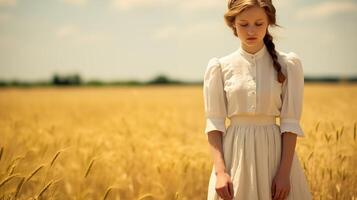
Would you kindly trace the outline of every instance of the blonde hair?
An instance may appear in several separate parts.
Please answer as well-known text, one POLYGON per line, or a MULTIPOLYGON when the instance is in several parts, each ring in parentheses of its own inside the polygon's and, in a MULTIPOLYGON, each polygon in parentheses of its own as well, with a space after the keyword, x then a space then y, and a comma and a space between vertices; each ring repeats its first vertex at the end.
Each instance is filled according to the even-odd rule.
MULTIPOLYGON (((234 25, 235 19, 237 15, 246 9, 253 6, 257 6, 263 8, 268 18, 268 25, 273 26, 279 26, 276 22, 276 10, 271 1, 272 0, 228 0, 228 6, 227 4, 228 9, 224 16, 225 22, 232 30, 235 36, 238 37, 236 29, 234 25)), ((269 33, 267 28, 265 37, 263 39, 268 51, 272 58, 274 67, 277 72, 278 81, 282 84, 285 80, 285 76, 281 71, 281 66, 278 61, 277 52, 275 49, 275 45, 273 42, 273 36, 269 33)))

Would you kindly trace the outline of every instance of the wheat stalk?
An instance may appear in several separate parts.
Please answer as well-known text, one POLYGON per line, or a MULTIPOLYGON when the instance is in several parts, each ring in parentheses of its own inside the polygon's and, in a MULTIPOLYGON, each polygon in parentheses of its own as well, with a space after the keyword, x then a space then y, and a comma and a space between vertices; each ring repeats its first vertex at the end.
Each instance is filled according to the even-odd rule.
POLYGON ((181 199, 181 196, 179 192, 176 192, 175 195, 175 200, 177 200, 181 199))
POLYGON ((21 159, 25 157, 23 156, 19 156, 15 158, 8 167, 7 170, 8 172, 9 170, 8 176, 12 175, 14 171, 14 170, 17 165, 16 161, 20 160, 21 159))
POLYGON ((93 158, 90 162, 90 163, 87 169, 84 177, 86 178, 91 170, 95 160, 95 158, 93 158))
POLYGON ((18 176, 20 176, 20 174, 13 174, 7 177, 0 183, 0 187, 1 187, 6 183, 10 181, 12 179, 18 176))
POLYGON ((44 167, 44 165, 39 166, 37 169, 36 169, 25 179, 25 183, 29 181, 38 171, 44 167))
POLYGON ((19 194, 25 180, 25 177, 22 177, 20 182, 17 187, 15 192, 15 196, 14 196, 16 200, 18 195, 19 194))
POLYGON ((47 191, 49 187, 53 184, 53 180, 51 180, 40 192, 37 196, 36 199, 37 199, 43 195, 46 191, 46 189, 47 191))
POLYGON ((149 193, 145 194, 139 198, 138 199, 138 200, 142 200, 150 197, 153 198, 154 198, 154 195, 150 194, 152 193, 149 193))
POLYGON ((109 192, 113 189, 111 187, 107 189, 105 194, 103 198, 103 200, 107 200, 106 199, 109 194, 109 192))
POLYGON ((50 165, 50 169, 59 155, 63 150, 61 150, 57 152, 51 161, 50 165))
POLYGON ((8 176, 12 175, 14 171, 17 164, 15 162, 11 167, 8 173, 8 176))
POLYGON ((353 140, 356 141, 356 136, 357 132, 356 134, 357 129, 356 131, 357 127, 357 122, 355 122, 353 129, 353 140))
POLYGON ((308 160, 307 158, 308 162, 312 157, 314 152, 312 151, 308 157, 308 160))
POLYGON ((104 200, 106 200, 109 194, 112 190, 116 188, 117 187, 109 187, 106 191, 104 196, 103 199, 104 200))
POLYGON ((1 161, 4 149, 4 147, 1 147, 0 150, 0 161, 1 161))
POLYGON ((318 122, 315 128, 315 132, 317 132, 320 124, 320 122, 318 122))
POLYGON ((328 144, 330 140, 331 139, 331 135, 328 135, 326 132, 324 135, 327 142, 328 144))

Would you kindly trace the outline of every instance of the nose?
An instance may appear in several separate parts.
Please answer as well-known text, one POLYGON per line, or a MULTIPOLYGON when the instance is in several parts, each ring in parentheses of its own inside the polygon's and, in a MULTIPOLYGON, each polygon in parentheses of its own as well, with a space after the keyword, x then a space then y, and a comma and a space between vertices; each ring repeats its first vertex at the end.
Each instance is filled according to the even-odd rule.
POLYGON ((248 31, 247 32, 249 36, 250 36, 254 35, 255 29, 254 27, 250 26, 249 28, 248 26, 248 31))

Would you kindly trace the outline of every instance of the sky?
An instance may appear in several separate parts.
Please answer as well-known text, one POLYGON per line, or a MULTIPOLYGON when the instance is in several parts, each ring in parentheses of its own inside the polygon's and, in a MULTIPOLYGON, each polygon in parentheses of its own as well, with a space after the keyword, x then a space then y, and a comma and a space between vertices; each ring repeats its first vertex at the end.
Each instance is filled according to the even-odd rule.
MULTIPOLYGON (((240 42, 224 22, 223 16, 227 8, 226 0, 0 0, 0 80, 23 80, 27 81, 48 80, 56 73, 61 74, 79 73, 84 80, 148 80, 160 74, 164 74, 171 78, 189 81, 202 81, 206 66, 210 58, 228 55, 239 48, 240 42)), ((357 0, 273 0, 277 13, 277 23, 283 28, 272 28, 276 49, 285 52, 294 52, 301 58, 305 76, 346 76, 357 75, 357 0)))

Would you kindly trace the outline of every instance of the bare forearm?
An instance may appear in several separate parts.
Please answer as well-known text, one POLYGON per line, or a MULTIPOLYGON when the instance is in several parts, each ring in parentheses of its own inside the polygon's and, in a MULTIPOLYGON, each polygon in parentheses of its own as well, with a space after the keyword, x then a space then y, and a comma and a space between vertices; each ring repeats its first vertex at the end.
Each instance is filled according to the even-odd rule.
POLYGON ((223 154, 222 139, 222 132, 218 131, 212 131, 208 133, 208 141, 210 145, 211 152, 213 160, 214 160, 215 170, 216 173, 226 172, 226 168, 225 166, 223 154))
POLYGON ((293 157, 295 151, 296 141, 297 135, 293 133, 289 132, 284 132, 281 137, 282 137, 282 154, 279 169, 279 173, 281 173, 285 175, 289 175, 290 173, 293 157))

